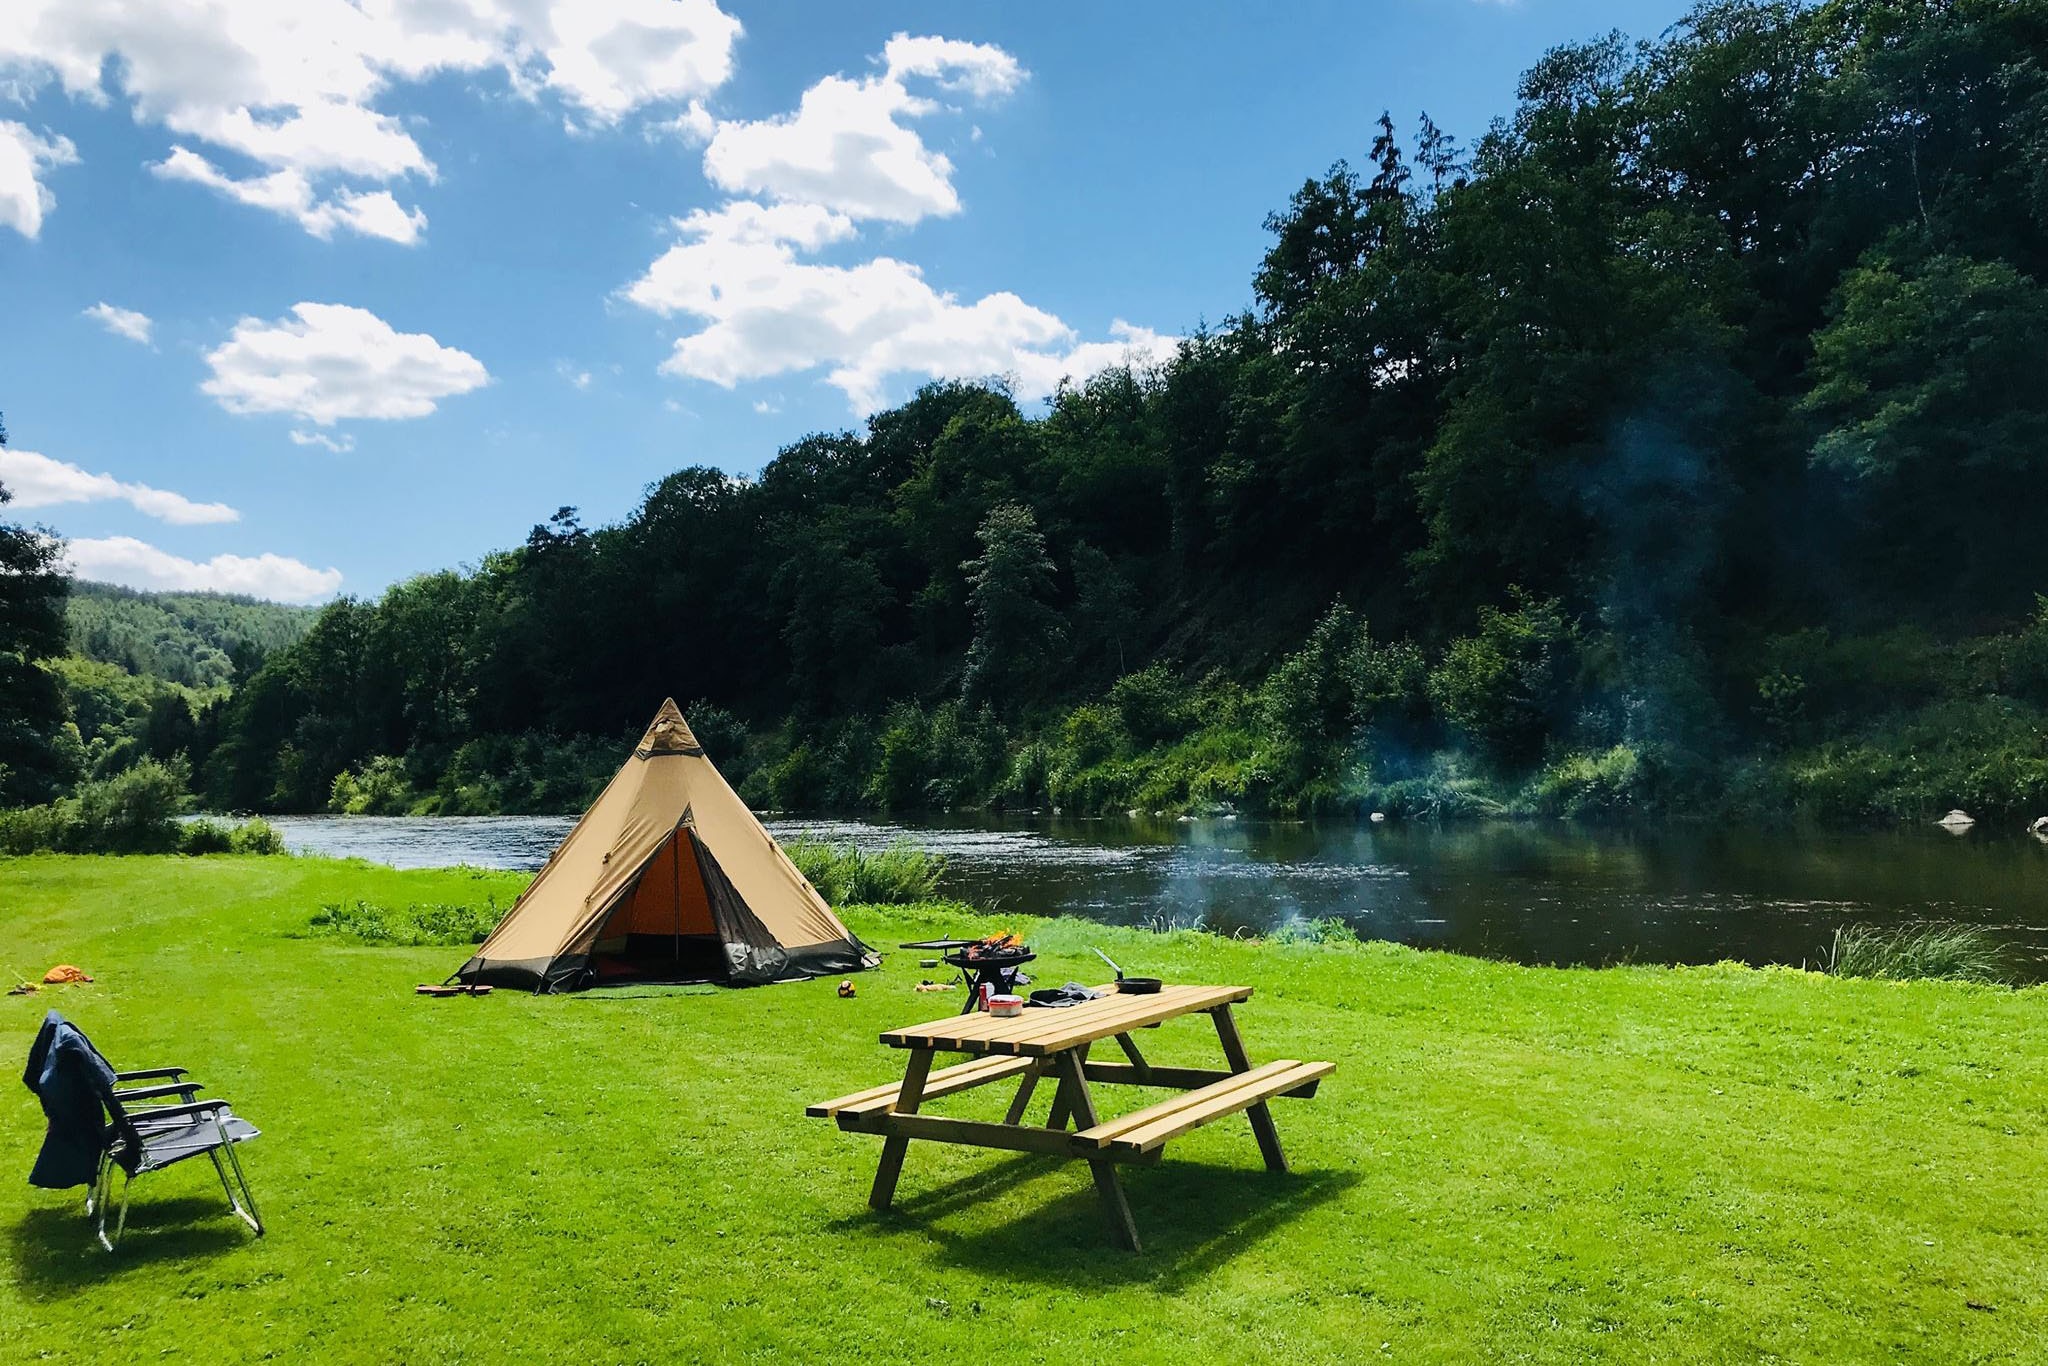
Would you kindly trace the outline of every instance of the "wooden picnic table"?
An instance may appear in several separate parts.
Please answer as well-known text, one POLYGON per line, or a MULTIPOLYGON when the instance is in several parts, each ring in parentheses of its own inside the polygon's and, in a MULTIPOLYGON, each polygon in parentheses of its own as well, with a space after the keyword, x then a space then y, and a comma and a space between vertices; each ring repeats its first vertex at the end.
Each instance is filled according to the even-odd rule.
POLYGON ((1334 1063, 1282 1060, 1252 1067, 1231 1010, 1253 994, 1248 986, 1177 985, 1149 995, 1107 993, 1075 1007, 1027 1009, 1016 1017, 958 1016, 881 1034, 881 1043, 909 1051, 903 1079, 809 1106, 807 1115, 834 1118, 842 1130, 881 1135, 886 1140, 869 1201, 877 1210, 890 1206, 910 1140, 949 1142, 1088 1161, 1112 1236, 1134 1252, 1141 1248, 1116 1164, 1157 1162, 1166 1142, 1210 1122, 1244 1111, 1269 1171, 1288 1169, 1267 1101, 1278 1097, 1311 1097, 1334 1063), (1213 1022, 1227 1069, 1156 1066, 1144 1059, 1133 1032, 1195 1013, 1207 1013, 1213 1022), (923 1114, 920 1107, 927 1101, 1013 1078, 1019 1084, 1001 1123, 923 1114), (1170 1088, 1179 1094, 1114 1119, 1102 1119, 1089 1083, 1170 1088), (1050 1074, 1058 1086, 1045 1124, 1024 1122, 1038 1081, 1050 1074), (1090 1047, 1105 1038, 1115 1038, 1125 1062, 1090 1061, 1090 1047), (933 1060, 941 1051, 968 1054, 973 1060, 934 1071, 933 1060))

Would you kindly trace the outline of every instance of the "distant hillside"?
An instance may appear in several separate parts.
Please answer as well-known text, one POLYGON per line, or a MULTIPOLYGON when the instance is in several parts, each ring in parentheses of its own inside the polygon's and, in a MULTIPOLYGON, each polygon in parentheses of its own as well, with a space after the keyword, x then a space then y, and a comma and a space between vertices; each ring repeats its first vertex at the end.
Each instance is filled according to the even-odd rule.
POLYGON ((73 586, 67 610, 72 651, 78 655, 193 688, 209 689, 227 686, 234 679, 236 651, 253 651, 257 658, 299 641, 317 614, 316 609, 289 606, 236 595, 144 592, 108 584, 78 581, 73 586))

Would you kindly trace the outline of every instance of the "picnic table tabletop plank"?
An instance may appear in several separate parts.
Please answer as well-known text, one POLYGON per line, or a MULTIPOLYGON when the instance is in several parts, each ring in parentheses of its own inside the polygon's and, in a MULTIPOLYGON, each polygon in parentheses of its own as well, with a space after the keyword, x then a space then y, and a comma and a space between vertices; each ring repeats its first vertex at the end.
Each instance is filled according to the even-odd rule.
POLYGON ((1240 1002, 1252 996, 1250 986, 1169 986, 1152 995, 1114 993, 1076 1006, 1053 1009, 1029 1009, 1015 1017, 957 1016, 882 1033, 879 1040, 890 1047, 965 1052, 1044 1056, 1186 1015, 1240 1002))
MULTIPOLYGON (((1000 1017, 987 1013, 949 1016, 929 1023, 892 1030, 881 1036, 885 1043, 900 1039, 944 1038, 968 1041, 996 1037, 1017 1038, 1035 1031, 1054 1027, 1061 1020, 1137 1004, 1155 1004, 1177 1000, 1190 992, 1210 989, 1201 987, 1174 986, 1147 997, 1117 993, 1112 984, 1093 988, 1102 995, 1076 1006, 1050 1008, 1028 1007, 1018 1016, 1000 1017)), ((914 1043, 891 1043, 898 1047, 918 1046, 914 1043)))

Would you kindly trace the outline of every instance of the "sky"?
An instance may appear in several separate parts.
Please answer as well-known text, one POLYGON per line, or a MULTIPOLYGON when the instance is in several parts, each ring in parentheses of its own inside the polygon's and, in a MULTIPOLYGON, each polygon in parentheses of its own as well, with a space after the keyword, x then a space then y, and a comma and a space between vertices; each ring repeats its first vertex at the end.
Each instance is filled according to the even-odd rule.
POLYGON ((1383 107, 1410 133, 1420 110, 1467 143, 1512 107, 1515 77, 1549 47, 1612 30, 1653 38, 1685 11, 1679 0, 1424 0, 843 3, 836 0, 6 0, 0 7, 0 405, 11 442, 0 458, 9 516, 64 535, 77 574, 147 588, 214 589, 302 603, 375 593, 418 572, 474 564, 567 504, 592 526, 629 516, 650 482, 690 464, 749 475, 805 433, 851 428, 932 378, 1006 376, 1030 412, 1064 379, 1169 354, 1176 337, 1247 308, 1268 214, 1339 157, 1362 163, 1383 107))

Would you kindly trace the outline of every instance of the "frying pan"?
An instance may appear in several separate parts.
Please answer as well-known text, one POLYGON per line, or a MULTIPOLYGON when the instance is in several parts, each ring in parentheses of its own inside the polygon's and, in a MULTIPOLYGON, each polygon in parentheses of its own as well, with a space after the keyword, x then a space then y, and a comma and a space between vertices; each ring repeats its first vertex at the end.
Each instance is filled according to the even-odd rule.
POLYGON ((1099 949, 1093 949, 1116 973, 1115 987, 1118 992, 1124 994, 1154 994, 1159 992, 1163 985, 1162 979, 1151 977, 1127 977, 1119 966, 1099 949))

